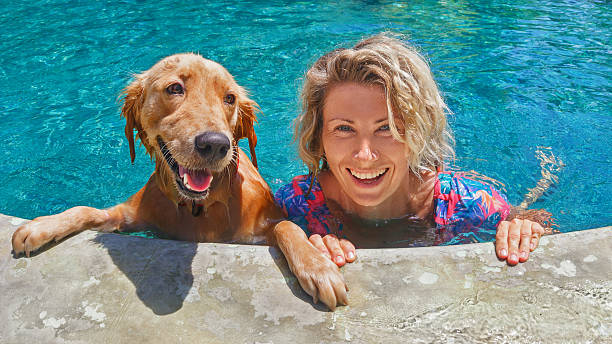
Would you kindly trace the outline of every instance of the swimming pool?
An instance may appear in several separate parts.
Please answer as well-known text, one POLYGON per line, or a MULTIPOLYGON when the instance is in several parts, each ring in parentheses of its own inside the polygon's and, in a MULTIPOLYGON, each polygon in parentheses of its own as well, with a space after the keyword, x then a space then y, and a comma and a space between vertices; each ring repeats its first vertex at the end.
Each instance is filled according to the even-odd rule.
POLYGON ((363 1, 329 2, 244 2, 195 4, 165 1, 153 2, 129 1, 117 2, 35 1, 7 3, 0 17, 3 29, 0 35, 0 83, 2 87, 0 135, 3 145, 0 172, 0 213, 29 218, 59 212, 76 205, 107 207, 123 201, 145 184, 154 166, 139 146, 135 165, 131 165, 116 98, 133 73, 147 69, 163 56, 192 50, 223 64, 246 87, 265 112, 256 128, 259 139, 257 151, 261 173, 274 190, 304 169, 291 145, 291 121, 299 111, 298 94, 302 74, 315 58, 334 47, 383 30, 392 30, 407 34, 431 62, 434 74, 453 113, 451 124, 456 134, 457 167, 479 171, 506 184, 509 200, 516 205, 540 177, 540 167, 534 151, 540 146, 547 147, 566 164, 556 185, 531 207, 553 211, 562 232, 612 225, 609 172, 612 168, 612 94, 612 4, 604 1, 533 1, 419 2, 363 1))

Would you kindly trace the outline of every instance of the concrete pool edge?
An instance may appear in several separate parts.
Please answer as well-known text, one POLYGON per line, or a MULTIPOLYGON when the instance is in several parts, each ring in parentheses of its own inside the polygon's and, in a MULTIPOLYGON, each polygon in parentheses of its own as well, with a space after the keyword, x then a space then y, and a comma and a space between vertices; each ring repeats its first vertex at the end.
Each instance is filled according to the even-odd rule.
POLYGON ((492 243, 442 247, 358 250, 358 261, 342 269, 350 290, 350 305, 331 312, 311 303, 288 270, 283 258, 273 247, 221 244, 201 244, 88 232, 71 237, 31 258, 14 259, 11 254, 10 235, 25 220, 0 214, 0 305, 0 343, 15 343, 30 340, 37 342, 180 342, 235 343, 268 342, 278 343, 343 342, 444 342, 452 340, 463 342, 612 342, 612 226, 545 237, 528 262, 515 267, 509 267, 495 258, 492 243))

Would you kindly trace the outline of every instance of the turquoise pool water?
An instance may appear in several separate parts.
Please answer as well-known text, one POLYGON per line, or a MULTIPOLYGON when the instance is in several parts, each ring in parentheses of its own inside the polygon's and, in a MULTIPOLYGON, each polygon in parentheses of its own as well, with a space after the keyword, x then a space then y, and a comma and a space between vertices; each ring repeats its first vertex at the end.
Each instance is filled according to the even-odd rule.
POLYGON ((99 1, 32 1, 4 3, 0 18, 0 84, 2 88, 0 134, 3 144, 0 168, 0 212, 26 218, 55 213, 76 205, 107 207, 123 201, 143 186, 154 167, 140 146, 135 164, 131 165, 116 97, 132 73, 147 69, 160 58, 178 52, 193 51, 224 64, 251 93, 265 113, 256 129, 260 140, 257 150, 261 173, 274 190, 298 173, 305 172, 289 142, 291 137, 290 123, 298 111, 298 91, 304 71, 319 55, 339 45, 387 29, 407 34, 430 61, 436 78, 454 115, 450 118, 457 140, 457 165, 463 169, 473 169, 506 183, 509 200, 516 205, 541 176, 535 153, 538 146, 547 147, 567 165, 558 175, 560 181, 532 206, 553 211, 563 232, 612 224, 609 175, 612 168, 612 78, 612 4, 607 1, 555 1, 393 2, 389 1, 301 2, 238 2, 195 4, 189 2, 99 1))

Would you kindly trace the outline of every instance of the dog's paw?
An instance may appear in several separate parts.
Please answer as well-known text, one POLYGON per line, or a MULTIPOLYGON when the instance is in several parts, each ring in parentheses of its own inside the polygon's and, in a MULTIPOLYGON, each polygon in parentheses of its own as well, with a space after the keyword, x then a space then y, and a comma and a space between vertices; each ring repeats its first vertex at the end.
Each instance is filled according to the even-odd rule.
POLYGON ((45 217, 41 217, 33 220, 21 226, 13 233, 12 240, 12 245, 15 256, 18 256, 24 253, 28 258, 30 254, 55 238, 51 230, 45 224, 45 217))
POLYGON ((292 268, 292 270, 305 292, 312 296, 314 304, 320 301, 333 311, 337 305, 348 305, 347 287, 343 277, 338 268, 330 259, 326 257, 313 247, 307 254, 302 254, 299 260, 292 268))

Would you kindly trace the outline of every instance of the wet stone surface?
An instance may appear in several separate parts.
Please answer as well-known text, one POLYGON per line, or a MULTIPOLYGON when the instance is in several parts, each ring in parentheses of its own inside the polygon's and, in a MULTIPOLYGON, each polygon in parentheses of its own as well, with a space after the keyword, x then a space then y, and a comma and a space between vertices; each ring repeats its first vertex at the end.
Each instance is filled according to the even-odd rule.
POLYGON ((313 304, 299 286, 277 249, 261 246, 203 244, 133 237, 87 231, 67 239, 30 258, 15 259, 11 254, 11 233, 25 220, 0 215, 0 339, 0 343, 47 342, 61 343, 194 342, 219 343, 303 343, 451 342, 459 343, 552 342, 612 342, 612 232, 610 227, 546 237, 527 263, 512 268, 494 258, 493 243, 445 247, 358 250, 358 261, 341 270, 349 286, 350 305, 330 313, 325 307, 313 304))

